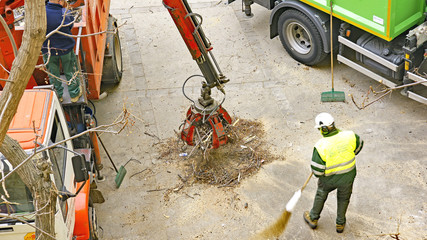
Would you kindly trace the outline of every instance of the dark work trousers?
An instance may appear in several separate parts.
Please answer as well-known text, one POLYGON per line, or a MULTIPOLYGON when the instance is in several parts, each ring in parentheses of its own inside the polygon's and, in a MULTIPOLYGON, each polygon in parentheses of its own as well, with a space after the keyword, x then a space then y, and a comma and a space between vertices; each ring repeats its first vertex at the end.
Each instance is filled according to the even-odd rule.
POLYGON ((353 182, 349 183, 339 184, 339 185, 327 183, 322 182, 320 178, 318 181, 318 186, 316 194, 314 201, 313 206, 310 212, 310 217, 312 220, 316 220, 320 218, 320 215, 324 206, 324 204, 327 199, 329 193, 337 188, 337 213, 336 224, 346 224, 346 219, 345 215, 349 204, 352 192, 353 182))
MULTIPOLYGON (((57 55, 59 56, 54 55, 50 56, 49 61, 47 65, 47 69, 53 76, 49 76, 49 81, 54 87, 57 92, 59 99, 63 94, 63 89, 62 82, 59 78, 60 78, 60 62, 62 65, 63 71, 66 78, 69 82, 71 79, 71 83, 68 85, 68 89, 70 97, 73 98, 79 95, 80 91, 79 84, 79 77, 76 75, 77 69, 76 57, 73 51, 71 51, 64 55, 57 55)), ((48 59, 48 56, 44 54, 43 58, 45 63, 48 59)))

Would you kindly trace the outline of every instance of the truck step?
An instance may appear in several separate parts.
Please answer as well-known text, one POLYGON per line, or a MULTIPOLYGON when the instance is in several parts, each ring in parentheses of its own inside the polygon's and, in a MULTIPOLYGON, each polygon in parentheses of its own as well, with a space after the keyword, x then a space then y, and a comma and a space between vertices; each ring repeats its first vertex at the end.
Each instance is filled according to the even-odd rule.
POLYGON ((407 91, 407 97, 416 101, 427 105, 427 98, 420 95, 411 91, 407 91))
POLYGON ((397 84, 389 80, 358 64, 341 55, 338 55, 337 58, 338 62, 344 63, 345 64, 352 68, 381 83, 387 86, 388 87, 395 87, 398 85, 397 84))
MULTIPOLYGON (((64 81, 62 85, 64 89, 63 92, 63 100, 61 104, 65 106, 66 105, 87 105, 87 99, 86 86, 84 83, 84 81, 80 81, 80 85, 83 91, 82 95, 77 102, 71 102, 71 98, 68 91, 68 86, 64 81)), ((64 75, 61 75, 61 79, 67 80, 66 79, 64 75)))

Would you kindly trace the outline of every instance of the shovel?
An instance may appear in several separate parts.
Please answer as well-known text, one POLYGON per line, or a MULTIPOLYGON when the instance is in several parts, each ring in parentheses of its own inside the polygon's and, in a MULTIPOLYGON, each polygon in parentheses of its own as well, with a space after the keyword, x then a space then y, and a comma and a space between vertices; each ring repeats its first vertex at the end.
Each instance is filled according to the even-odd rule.
POLYGON ((304 190, 307 185, 313 174, 313 172, 311 172, 311 173, 307 179, 302 187, 302 188, 295 192, 293 196, 286 205, 286 209, 285 210, 280 217, 275 223, 267 228, 255 237, 253 240, 270 239, 275 239, 279 237, 286 228, 287 224, 288 223, 291 216, 291 214, 294 208, 298 202, 303 190, 304 190))

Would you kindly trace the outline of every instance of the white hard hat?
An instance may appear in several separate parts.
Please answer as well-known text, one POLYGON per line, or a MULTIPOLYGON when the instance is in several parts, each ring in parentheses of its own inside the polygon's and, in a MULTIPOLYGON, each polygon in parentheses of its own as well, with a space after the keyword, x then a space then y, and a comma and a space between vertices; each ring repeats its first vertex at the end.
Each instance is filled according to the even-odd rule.
POLYGON ((315 119, 315 128, 320 128, 324 126, 331 126, 334 122, 334 118, 328 113, 323 112, 323 113, 318 114, 315 119))

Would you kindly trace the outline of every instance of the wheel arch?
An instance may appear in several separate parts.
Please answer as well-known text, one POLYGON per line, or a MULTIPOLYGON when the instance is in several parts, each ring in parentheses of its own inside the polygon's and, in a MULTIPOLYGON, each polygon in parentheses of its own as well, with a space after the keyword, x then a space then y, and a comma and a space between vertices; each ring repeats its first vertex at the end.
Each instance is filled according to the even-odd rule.
MULTIPOLYGON (((89 199, 90 189, 90 180, 87 180, 86 184, 75 198, 75 222, 74 231, 73 235, 75 236, 77 240, 84 239, 89 239, 90 236, 88 212, 89 199)), ((81 184, 84 184, 82 183, 77 183, 77 185, 76 189, 80 188, 81 184)))
POLYGON ((277 5, 272 11, 270 18, 270 38, 272 39, 279 35, 278 30, 278 22, 279 18, 284 11, 291 9, 297 10, 306 15, 314 24, 318 30, 323 44, 323 49, 325 53, 330 53, 329 21, 330 17, 329 15, 306 4, 296 0, 286 0, 277 5))

